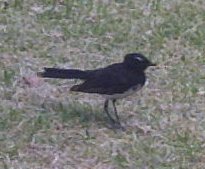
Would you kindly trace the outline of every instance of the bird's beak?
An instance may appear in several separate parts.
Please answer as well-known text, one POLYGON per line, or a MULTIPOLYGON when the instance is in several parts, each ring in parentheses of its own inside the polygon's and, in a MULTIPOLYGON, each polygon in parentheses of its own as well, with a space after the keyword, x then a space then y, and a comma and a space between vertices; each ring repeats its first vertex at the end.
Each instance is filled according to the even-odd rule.
POLYGON ((149 66, 158 66, 154 63, 151 63, 150 61, 149 66))

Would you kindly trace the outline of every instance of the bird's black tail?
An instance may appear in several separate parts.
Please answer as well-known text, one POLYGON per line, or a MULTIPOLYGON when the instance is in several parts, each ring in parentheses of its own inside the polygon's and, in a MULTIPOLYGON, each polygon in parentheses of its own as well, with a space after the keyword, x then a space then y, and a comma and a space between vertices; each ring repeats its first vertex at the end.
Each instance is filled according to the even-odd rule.
POLYGON ((38 71, 37 76, 42 77, 49 78, 53 78, 70 79, 87 79, 88 77, 88 72, 76 69, 66 69, 50 68, 44 68, 44 71, 43 72, 39 72, 38 71))

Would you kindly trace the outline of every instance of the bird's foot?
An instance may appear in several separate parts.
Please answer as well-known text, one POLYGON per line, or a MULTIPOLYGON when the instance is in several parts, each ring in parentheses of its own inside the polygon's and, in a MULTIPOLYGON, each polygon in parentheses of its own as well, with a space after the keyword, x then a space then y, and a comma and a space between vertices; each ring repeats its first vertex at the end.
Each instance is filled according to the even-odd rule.
POLYGON ((115 129, 119 129, 123 131, 125 131, 126 130, 124 126, 123 127, 119 121, 111 121, 109 124, 108 128, 115 129))

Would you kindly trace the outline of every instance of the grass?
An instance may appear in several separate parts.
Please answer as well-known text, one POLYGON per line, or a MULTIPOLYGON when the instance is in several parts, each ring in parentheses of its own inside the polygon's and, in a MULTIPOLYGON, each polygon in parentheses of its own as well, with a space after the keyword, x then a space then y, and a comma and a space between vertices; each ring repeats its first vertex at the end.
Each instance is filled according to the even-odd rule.
POLYGON ((191 169, 203 169, 205 164, 205 152, 204 148, 205 130, 204 100, 205 90, 205 58, 204 54, 205 38, 204 26, 205 22, 204 1, 200 0, 190 1, 182 0, 176 1, 160 0, 138 1, 140 0, 90 1, 57 0, 33 1, 8 0, 0 2, 0 60, 0 168, 33 169, 46 168, 96 168, 100 169, 107 168, 191 169), (119 101, 117 106, 122 122, 126 127, 126 131, 115 131, 108 128, 106 117, 103 113, 103 100, 100 96, 69 92, 69 87, 77 81, 57 80, 46 80, 39 83, 32 79, 37 71, 41 70, 45 66, 91 68, 101 67, 114 62, 121 61, 124 55, 130 52, 141 52, 154 62, 158 63, 158 67, 147 70, 149 82, 138 94, 119 101))

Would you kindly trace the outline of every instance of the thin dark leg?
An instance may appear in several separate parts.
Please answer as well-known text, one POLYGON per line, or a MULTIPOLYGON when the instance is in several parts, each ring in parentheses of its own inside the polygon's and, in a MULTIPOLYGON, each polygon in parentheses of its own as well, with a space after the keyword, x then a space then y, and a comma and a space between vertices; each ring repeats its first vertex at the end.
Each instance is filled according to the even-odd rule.
POLYGON ((115 116, 117 120, 118 124, 120 124, 120 121, 117 111, 115 104, 116 103, 116 99, 112 100, 114 110, 115 116))
POLYGON ((115 121, 111 116, 109 113, 108 108, 109 100, 106 100, 104 104, 104 110, 108 117, 110 121, 111 121, 114 125, 115 121))

